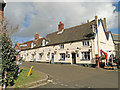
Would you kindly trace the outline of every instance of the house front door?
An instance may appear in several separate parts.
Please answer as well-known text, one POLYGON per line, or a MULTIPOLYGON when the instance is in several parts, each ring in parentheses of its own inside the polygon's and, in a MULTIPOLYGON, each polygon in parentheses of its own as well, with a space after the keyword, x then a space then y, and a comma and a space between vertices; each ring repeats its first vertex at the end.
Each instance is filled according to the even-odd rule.
POLYGON ((54 53, 52 53, 51 56, 51 62, 53 65, 54 61, 54 53))
POLYGON ((76 64, 76 53, 72 53, 72 64, 76 64))
POLYGON ((34 63, 35 61, 34 54, 32 54, 32 59, 34 63))

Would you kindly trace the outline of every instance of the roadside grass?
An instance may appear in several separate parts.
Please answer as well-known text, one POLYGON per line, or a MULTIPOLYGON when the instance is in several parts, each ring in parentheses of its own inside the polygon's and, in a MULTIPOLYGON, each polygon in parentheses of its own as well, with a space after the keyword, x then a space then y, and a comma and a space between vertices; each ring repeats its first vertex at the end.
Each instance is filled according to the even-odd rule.
POLYGON ((19 88, 19 86, 26 87, 25 84, 27 84, 41 79, 45 76, 44 75, 37 71, 32 70, 32 72, 30 76, 27 76, 29 71, 29 69, 23 68, 21 68, 20 71, 20 73, 17 79, 15 81, 15 85, 14 83, 13 88, 19 88))

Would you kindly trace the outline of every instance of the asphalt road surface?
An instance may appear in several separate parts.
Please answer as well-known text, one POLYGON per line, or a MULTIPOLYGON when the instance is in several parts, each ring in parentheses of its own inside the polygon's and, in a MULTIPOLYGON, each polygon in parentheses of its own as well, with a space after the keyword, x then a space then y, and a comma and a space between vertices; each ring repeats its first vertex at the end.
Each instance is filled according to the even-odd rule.
POLYGON ((34 66, 34 69, 39 71, 43 72, 52 76, 53 80, 52 82, 47 84, 43 86, 39 86, 39 88, 118 88, 118 71, 110 71, 102 69, 98 69, 94 68, 84 67, 79 65, 63 64, 57 64, 41 63, 25 62, 22 65, 22 66, 27 67, 34 66))

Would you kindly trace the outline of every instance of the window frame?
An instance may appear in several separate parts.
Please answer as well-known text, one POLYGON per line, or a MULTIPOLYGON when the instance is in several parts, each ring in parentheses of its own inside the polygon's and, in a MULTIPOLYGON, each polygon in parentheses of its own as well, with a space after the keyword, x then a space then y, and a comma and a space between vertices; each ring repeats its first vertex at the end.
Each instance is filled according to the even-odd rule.
POLYGON ((32 49, 34 47, 34 43, 32 41, 31 46, 32 49))
POLYGON ((60 44, 59 47, 59 49, 64 49, 64 44, 60 44))
POLYGON ((89 40, 85 41, 82 41, 82 46, 90 46, 90 44, 89 40))
POLYGON ((66 56, 65 53, 59 53, 59 60, 61 60, 65 61, 66 56))
POLYGON ((31 54, 31 60, 33 60, 35 55, 33 54, 31 54))
POLYGON ((42 56, 43 57, 42 53, 39 53, 39 60, 42 60, 42 56))
POLYGON ((46 58, 46 60, 50 60, 50 53, 47 53, 46 58), (48 56, 49 54, 49 58, 48 56))
POLYGON ((91 57, 90 56, 90 52, 88 51, 84 52, 81 52, 81 59, 79 60, 85 60, 90 61, 91 57))
POLYGON ((45 46, 46 44, 46 40, 44 38, 42 41, 42 46, 45 46))

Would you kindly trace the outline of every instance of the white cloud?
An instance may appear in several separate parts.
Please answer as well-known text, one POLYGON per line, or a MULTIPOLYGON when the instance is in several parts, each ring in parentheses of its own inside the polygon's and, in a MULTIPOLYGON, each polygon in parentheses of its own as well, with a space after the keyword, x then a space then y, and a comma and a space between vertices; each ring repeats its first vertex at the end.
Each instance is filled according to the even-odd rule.
MULTIPOLYGON (((28 28, 21 26, 22 29, 21 30, 17 35, 19 36, 26 37, 33 37, 35 33, 35 32, 39 32, 40 36, 44 36, 49 33, 57 31, 57 26, 59 22, 60 21, 64 22, 66 28, 84 23, 89 19, 91 20, 95 18, 94 17, 96 14, 98 17, 103 19, 105 16, 107 19, 108 29, 111 29, 117 27, 117 17, 118 12, 114 13, 112 12, 116 9, 114 8, 116 7, 112 6, 112 2, 105 2, 101 3, 97 2, 89 2, 69 3, 62 3, 57 2, 51 3, 47 2, 45 3, 41 2, 37 3, 36 2, 32 3, 33 2, 29 3, 8 3, 8 4, 6 8, 6 16, 10 21, 11 22, 17 25, 23 23, 24 21, 25 16, 28 15, 30 19, 30 24, 28 28), (36 13, 38 14, 33 14, 36 13)), ((108 0, 110 1, 112 0, 108 0)))
POLYGON ((120 0, 5 0, 8 2, 118 2, 120 0))

